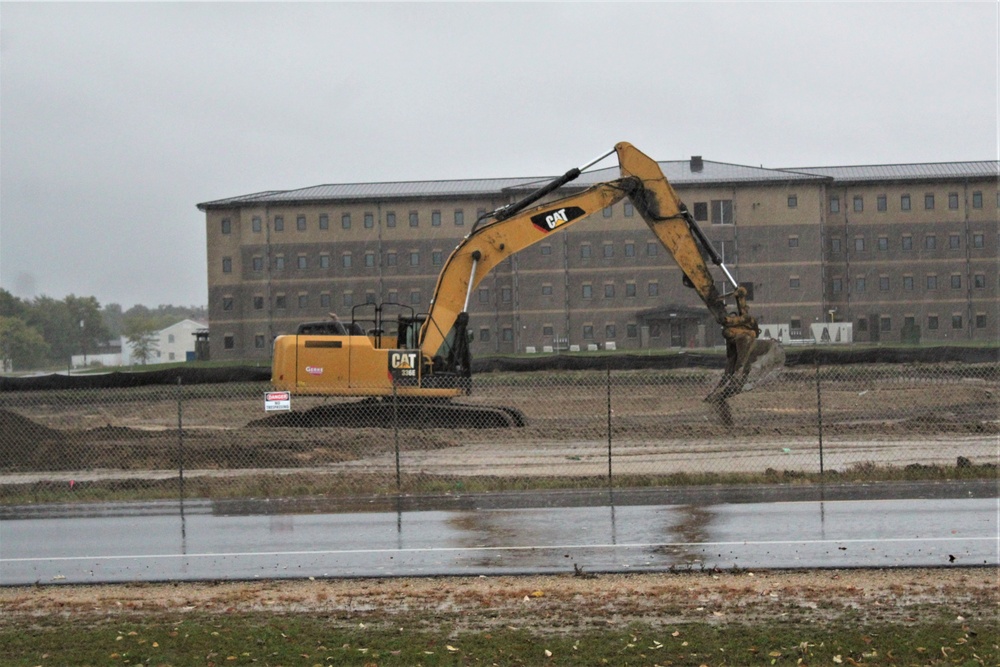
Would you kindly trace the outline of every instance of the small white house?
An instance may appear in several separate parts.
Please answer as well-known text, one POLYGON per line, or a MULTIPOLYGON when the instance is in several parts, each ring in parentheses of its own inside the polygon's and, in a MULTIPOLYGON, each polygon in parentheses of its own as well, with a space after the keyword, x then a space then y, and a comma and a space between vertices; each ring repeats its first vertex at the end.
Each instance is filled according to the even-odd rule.
MULTIPOLYGON (((208 324, 189 319, 185 319, 154 334, 153 351, 146 364, 167 363, 182 361, 193 361, 195 357, 195 331, 207 329, 208 324)), ((125 337, 122 337, 122 365, 132 365, 140 362, 133 358, 133 349, 125 337)))

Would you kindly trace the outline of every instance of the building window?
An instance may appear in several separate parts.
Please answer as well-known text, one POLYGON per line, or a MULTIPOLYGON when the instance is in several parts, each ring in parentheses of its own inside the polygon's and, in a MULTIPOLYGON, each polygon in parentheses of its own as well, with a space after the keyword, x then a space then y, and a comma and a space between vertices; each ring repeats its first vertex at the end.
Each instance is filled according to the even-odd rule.
POLYGON ((604 218, 611 218, 613 214, 613 209, 611 206, 607 206, 609 207, 605 207, 602 211, 602 214, 604 218))
POLYGON ((542 285, 541 290, 541 294, 544 296, 551 296, 553 293, 553 288, 551 284, 547 283, 542 285))
POLYGON ((655 241, 648 241, 646 247, 646 256, 657 256, 659 252, 659 243, 655 241))
POLYGON ((879 251, 888 251, 888 238, 884 236, 878 238, 877 242, 879 251))
POLYGON ((934 315, 929 315, 927 322, 927 328, 930 330, 937 330, 939 325, 938 316, 934 315))
POLYGON ((831 196, 829 202, 829 208, 831 213, 839 213, 840 209, 840 205, 839 196, 831 196))
POLYGON ((932 274, 926 276, 926 290, 937 290, 937 276, 932 274))
POLYGON ((255 349, 264 349, 265 345, 265 336, 262 334, 256 334, 254 338, 255 349))
POLYGON ((351 228, 351 214, 348 212, 342 214, 341 220, 342 228, 346 230, 351 228))
POLYGON ((959 197, 957 193, 949 193, 948 198, 948 208, 951 210, 957 210, 959 207, 959 197))
POLYGON ((419 226, 419 216, 417 211, 409 211, 409 225, 411 228, 415 228, 419 226))
POLYGON ((489 328, 480 328, 480 340, 484 342, 490 341, 491 335, 489 328))
POLYGON ((794 276, 789 278, 789 289, 800 289, 800 277, 794 276))
POLYGON ((229 311, 233 310, 234 300, 232 296, 225 296, 222 300, 222 307, 224 311, 229 311))
POLYGON ((419 305, 421 301, 421 296, 420 291, 416 290, 410 291, 409 301, 410 305, 419 305))
POLYGON ((973 277, 973 287, 977 289, 984 289, 986 284, 985 274, 975 274, 973 277))
POLYGON ((958 314, 954 314, 952 317, 952 329, 963 329, 963 320, 962 315, 958 314))
POLYGON ((605 328, 605 337, 610 340, 616 338, 616 324, 607 324, 605 328))
POLYGON ((711 224, 716 225, 729 225, 734 224, 733 207, 733 200, 713 200, 711 203, 711 224))
POLYGON ((614 253, 612 244, 603 244, 602 248, 603 256, 604 258, 608 258, 613 257, 614 253))
POLYGON ((987 324, 987 318, 985 313, 977 313, 975 317, 975 324, 976 328, 986 328, 987 324))
POLYGON ((984 238, 985 240, 984 234, 980 233, 973 233, 973 248, 984 248, 984 238))
POLYGON ((630 298, 636 296, 636 283, 626 283, 626 289, 625 296, 630 298))
POLYGON ((264 263, 263 257, 256 256, 252 258, 252 270, 256 272, 263 271, 264 263))
POLYGON ((298 309, 304 309, 308 307, 308 294, 298 294, 298 309))
POLYGON ((410 266, 419 266, 420 260, 420 255, 419 251, 411 251, 409 255, 409 262, 410 266))
POLYGON ((370 268, 375 267, 375 252, 366 252, 364 260, 365 267, 370 268))
POLYGON ((296 221, 296 225, 297 231, 306 231, 307 227, 306 218, 304 215, 298 215, 296 221))
POLYGON ((222 260, 222 269, 223 273, 227 273, 227 274, 232 272, 232 259, 229 257, 224 257, 222 260))
POLYGON ((285 266, 285 259, 284 255, 277 255, 274 260, 274 268, 277 270, 284 270, 285 266))
POLYGON ((351 268, 352 264, 352 253, 343 253, 342 256, 342 268, 351 268))
POLYGON ((321 230, 329 230, 329 214, 322 214, 319 216, 318 227, 321 230))
POLYGON ((885 212, 887 209, 887 198, 884 194, 882 195, 878 195, 876 200, 877 202, 877 211, 881 212, 885 212))
POLYGON ((432 227, 437 227, 441 226, 441 212, 437 210, 432 211, 431 217, 431 221, 432 227))
POLYGON ((590 243, 585 243, 580 246, 580 258, 587 258, 591 257, 591 253, 592 251, 590 243))
POLYGON ((252 219, 252 229, 253 233, 262 233, 262 219, 258 216, 254 216, 252 219))
POLYGON ((552 254, 552 246, 549 244, 544 244, 540 246, 540 254, 544 256, 548 256, 552 254))
POLYGON ((614 298, 615 294, 615 288, 613 283, 609 283, 604 285, 604 298, 614 298))
POLYGON ((321 293, 320 296, 320 307, 325 308, 329 308, 331 305, 331 295, 328 293, 321 293))
POLYGON ((879 291, 889 291, 890 287, 890 280, 888 276, 879 276, 879 291))
POLYGON ((842 250, 842 246, 841 239, 837 238, 831 238, 831 252, 836 253, 840 253, 842 250))
POLYGON ((956 249, 960 248, 961 244, 961 239, 960 235, 956 234, 950 234, 949 237, 949 249, 956 249))
POLYGON ((795 248, 799 247, 799 236, 789 236, 788 239, 788 248, 795 248))
POLYGON ((274 231, 279 232, 284 231, 284 223, 283 216, 274 216, 274 231))
POLYGON ((582 299, 592 299, 592 285, 588 284, 584 284, 582 287, 582 299))
POLYGON ((623 205, 623 213, 624 217, 628 218, 633 217, 634 213, 634 205, 630 201, 626 201, 623 205))
POLYGON ((389 211, 386 215, 386 224, 387 228, 396 228, 396 216, 395 212, 389 211))
POLYGON ((501 289, 501 301, 504 303, 510 303, 512 300, 512 288, 508 286, 502 286, 501 289))
POLYGON ((857 323, 857 328, 859 332, 868 332, 868 320, 865 318, 860 318, 857 323))
POLYGON ((353 307, 354 303, 353 292, 349 291, 345 291, 342 295, 342 305, 345 307, 353 307))
POLYGON ((280 310, 284 310, 286 308, 287 302, 286 296, 283 294, 279 294, 275 296, 275 308, 280 310))
POLYGON ((901 236, 901 250, 908 251, 912 250, 912 236, 908 235, 901 236))
POLYGON ((432 266, 441 266, 443 263, 443 255, 442 251, 432 251, 432 266))
POLYGON ((460 209, 456 209, 454 212, 454 222, 455 226, 464 226, 464 210, 460 209))
POLYGON ((365 212, 363 216, 363 222, 364 228, 369 229, 374 228, 374 217, 373 213, 369 212, 365 212))
POLYGON ((661 328, 659 324, 649 324, 649 334, 651 338, 656 338, 656 339, 660 338, 661 334, 661 328))
POLYGON ((831 282, 831 288, 833 293, 836 294, 841 293, 843 288, 842 279, 840 278, 833 278, 831 282))
POLYGON ((854 243, 855 251, 860 252, 865 251, 865 241, 864 237, 856 237, 854 243))
POLYGON ((981 191, 974 191, 972 195, 972 207, 975 209, 981 209, 983 206, 983 196, 981 191))
POLYGON ((397 253, 393 251, 386 252, 386 266, 397 266, 397 253))
POLYGON ((914 281, 913 276, 903 276, 903 289, 907 291, 912 291, 914 288, 914 281))
POLYGON ((935 195, 931 193, 927 193, 929 194, 925 194, 925 210, 933 210, 935 207, 935 195))
POLYGON ((651 297, 658 296, 658 282, 649 282, 647 286, 647 295, 651 297))
POLYGON ((634 242, 629 241, 624 243, 624 255, 627 257, 635 257, 635 246, 634 242))
POLYGON ((855 284, 855 293, 864 293, 866 289, 866 277, 857 277, 855 284))
POLYGON ((307 256, 303 255, 299 255, 297 258, 297 263, 298 269, 303 270, 308 268, 308 261, 307 256))
POLYGON ((320 268, 326 269, 330 267, 330 256, 327 254, 322 254, 319 259, 320 259, 320 268))
POLYGON ((879 321, 880 331, 886 332, 891 330, 891 317, 885 316, 881 316, 879 321))
POLYGON ((791 209, 797 208, 797 195, 788 195, 787 200, 787 207, 791 209))
POLYGON ((593 325, 584 325, 582 331, 582 335, 584 340, 589 340, 593 339, 594 335, 593 330, 593 325))
POLYGON ((952 274, 950 277, 950 284, 952 289, 961 289, 961 283, 962 283, 960 274, 952 274))
POLYGON ((853 198, 853 208, 854 212, 863 212, 864 208, 863 197, 860 195, 855 195, 853 198))
POLYGON ((387 297, 386 299, 388 303, 398 303, 398 292, 394 289, 390 289, 387 293, 387 297))
POLYGON ((490 300, 489 288, 480 288, 478 291, 478 299, 480 303, 489 304, 490 300))
POLYGON ((229 349, 234 349, 235 345, 234 335, 228 334, 223 337, 223 345, 224 349, 231 350, 229 349))
POLYGON ((702 222, 708 220, 708 202, 695 202, 693 205, 693 214, 696 221, 702 222))
POLYGON ((634 323, 628 323, 626 326, 626 338, 638 338, 638 325, 634 323))
POLYGON ((909 194, 905 194, 901 195, 900 202, 900 209, 903 211, 911 211, 911 198, 909 194))
POLYGON ((227 235, 231 234, 231 227, 232 227, 230 218, 223 218, 221 221, 221 232, 223 235, 227 235))
POLYGON ((936 248, 936 235, 926 235, 925 240, 924 247, 928 250, 932 250, 936 248))

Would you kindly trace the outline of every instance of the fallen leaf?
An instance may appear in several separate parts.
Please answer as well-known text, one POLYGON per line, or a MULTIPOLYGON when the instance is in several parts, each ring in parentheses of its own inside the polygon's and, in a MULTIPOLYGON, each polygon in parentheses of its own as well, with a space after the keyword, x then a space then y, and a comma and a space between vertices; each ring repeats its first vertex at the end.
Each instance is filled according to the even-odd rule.
POLYGON ((546 649, 544 652, 546 657, 552 657, 552 653, 550 650, 546 649))
POLYGON ((450 645, 446 645, 446 649, 451 652, 458 652, 460 649, 454 647, 450 645))

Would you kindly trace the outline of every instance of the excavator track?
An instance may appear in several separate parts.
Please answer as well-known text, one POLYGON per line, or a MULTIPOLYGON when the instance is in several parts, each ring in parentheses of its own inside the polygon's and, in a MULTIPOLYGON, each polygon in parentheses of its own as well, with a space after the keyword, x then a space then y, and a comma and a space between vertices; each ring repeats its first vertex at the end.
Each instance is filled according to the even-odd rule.
POLYGON ((285 412, 251 422, 249 426, 294 427, 397 428, 500 429, 525 427, 526 422, 524 414, 519 410, 506 406, 477 405, 460 403, 445 399, 419 399, 399 397, 395 402, 390 398, 371 397, 356 402, 321 405, 304 411, 285 412))

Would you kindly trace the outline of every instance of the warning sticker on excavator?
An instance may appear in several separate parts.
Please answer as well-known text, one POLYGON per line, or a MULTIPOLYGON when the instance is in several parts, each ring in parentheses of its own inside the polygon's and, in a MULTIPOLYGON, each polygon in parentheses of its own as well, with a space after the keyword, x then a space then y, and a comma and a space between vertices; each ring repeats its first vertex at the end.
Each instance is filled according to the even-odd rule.
POLYGON ((548 233, 569 222, 578 218, 585 216, 586 212, 580 206, 570 206, 541 212, 531 217, 531 222, 542 231, 548 233))

